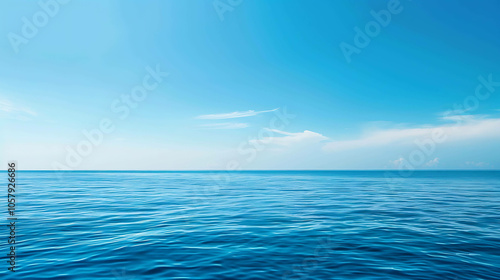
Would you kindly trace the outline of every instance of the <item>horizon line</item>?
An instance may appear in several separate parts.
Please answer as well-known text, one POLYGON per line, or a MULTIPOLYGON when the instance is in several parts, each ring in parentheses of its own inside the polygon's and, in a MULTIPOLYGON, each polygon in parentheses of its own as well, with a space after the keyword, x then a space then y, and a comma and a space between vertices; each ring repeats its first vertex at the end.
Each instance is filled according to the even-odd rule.
POLYGON ((377 172, 385 171, 390 172, 400 172, 443 171, 500 171, 500 169, 425 169, 411 170, 389 169, 246 169, 242 170, 204 169, 197 169, 175 170, 158 170, 136 169, 97 169, 75 170, 64 170, 42 169, 30 169, 24 170, 20 169, 16 169, 16 172, 28 171, 33 172, 37 171, 42 172, 253 172, 261 172, 276 171, 274 172, 293 171, 297 172, 300 171, 318 171, 341 172, 345 171, 362 172, 370 171, 377 172))

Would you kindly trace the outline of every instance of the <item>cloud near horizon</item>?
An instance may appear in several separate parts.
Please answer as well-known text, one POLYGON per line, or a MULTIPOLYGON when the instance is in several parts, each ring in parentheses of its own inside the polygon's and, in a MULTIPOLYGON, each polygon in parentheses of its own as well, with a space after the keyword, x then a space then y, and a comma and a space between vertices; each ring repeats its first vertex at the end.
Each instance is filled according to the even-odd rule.
POLYGON ((364 135, 357 139, 338 141, 333 141, 326 144, 323 149, 328 152, 332 152, 356 149, 358 148, 377 147, 399 144, 413 144, 415 140, 431 137, 434 132, 440 130, 446 139, 446 142, 473 139, 478 139, 496 137, 500 137, 500 118, 478 118, 477 116, 468 115, 464 116, 455 116, 446 118, 446 120, 458 121, 456 123, 437 126, 425 126, 413 128, 378 130, 364 135))
MULTIPOLYGON (((303 143, 323 143, 322 149, 326 152, 332 152, 354 150, 360 148, 381 147, 385 146, 414 144, 415 140, 431 138, 433 133, 439 131, 443 136, 446 142, 473 139, 480 139, 500 137, 500 118, 487 118, 483 116, 465 115, 461 116, 455 116, 445 119, 456 121, 456 123, 435 126, 423 125, 421 127, 381 129, 368 133, 356 139, 335 141, 319 133, 307 130, 302 132, 294 133, 266 128, 270 135, 263 138, 250 140, 251 143, 262 144, 271 144, 281 146, 291 146, 303 143)), ((436 157, 428 165, 435 165, 440 161, 436 157)), ((396 165, 399 159, 392 162, 396 165)))
POLYGON ((371 127, 369 131, 359 137, 346 140, 338 141, 319 133, 308 130, 301 132, 289 132, 267 128, 259 139, 253 139, 248 142, 257 147, 265 147, 267 153, 263 154, 260 163, 271 166, 278 163, 288 168, 296 168, 302 162, 306 162, 312 166, 320 168, 345 169, 377 169, 398 168, 407 163, 406 161, 412 159, 410 155, 415 150, 419 149, 420 144, 425 143, 427 150, 433 150, 428 155, 426 151, 422 164, 414 165, 415 169, 436 168, 465 168, 479 166, 486 168, 495 168, 494 164, 487 165, 475 163, 492 161, 490 154, 478 155, 473 148, 480 145, 488 149, 495 149, 495 141, 500 138, 500 118, 493 118, 481 115, 473 116, 469 115, 462 118, 454 117, 455 123, 444 123, 440 125, 421 125, 410 128, 380 128, 375 130, 371 127), (436 131, 440 133, 442 141, 429 144, 436 131), (436 147, 431 149, 429 145, 436 147), (472 160, 476 161, 473 165, 472 160))
POLYGON ((439 157, 438 159, 437 157, 429 161, 425 164, 425 166, 430 167, 434 167, 438 165, 439 163, 439 157))
POLYGON ((247 117, 255 116, 264 113, 272 112, 277 110, 280 108, 276 108, 276 109, 260 111, 249 110, 247 111, 237 111, 229 113, 214 114, 202 115, 196 117, 196 119, 218 120, 225 119, 229 119, 247 117))

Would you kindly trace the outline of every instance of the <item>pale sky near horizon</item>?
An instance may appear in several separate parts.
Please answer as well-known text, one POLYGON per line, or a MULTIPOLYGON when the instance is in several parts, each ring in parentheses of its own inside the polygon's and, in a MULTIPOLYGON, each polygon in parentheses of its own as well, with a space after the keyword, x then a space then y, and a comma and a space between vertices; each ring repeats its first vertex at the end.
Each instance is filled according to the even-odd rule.
POLYGON ((491 0, 477 2, 455 1, 445 4, 440 1, 296 1, 292 0, 192 1, 66 1, 4 1, 0 3, 0 35, 0 162, 17 160, 21 169, 186 170, 277 169, 500 169, 500 17, 500 2, 491 0))

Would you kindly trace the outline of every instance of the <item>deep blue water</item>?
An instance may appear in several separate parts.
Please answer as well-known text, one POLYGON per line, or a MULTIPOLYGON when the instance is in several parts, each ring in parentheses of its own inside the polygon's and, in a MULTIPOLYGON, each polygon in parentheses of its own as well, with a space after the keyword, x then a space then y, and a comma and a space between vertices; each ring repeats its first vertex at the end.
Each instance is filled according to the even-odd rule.
MULTIPOLYGON (((66 172, 59 178, 55 172, 18 172, 18 272, 8 272, 4 257, 0 278, 9 279, 267 279, 500 279, 500 172, 415 172, 411 177, 387 179, 384 172, 258 172, 214 173, 223 180, 214 180, 213 172, 66 172)), ((6 238, 1 243, 2 257, 7 253, 6 238)))

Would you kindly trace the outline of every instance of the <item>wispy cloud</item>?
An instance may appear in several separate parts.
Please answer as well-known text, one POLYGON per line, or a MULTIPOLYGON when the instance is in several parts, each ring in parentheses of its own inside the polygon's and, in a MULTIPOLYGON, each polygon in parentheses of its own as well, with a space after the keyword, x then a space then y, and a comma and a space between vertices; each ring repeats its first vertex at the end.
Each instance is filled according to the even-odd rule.
POLYGON ((443 120, 455 122, 461 122, 473 120, 478 118, 478 115, 466 115, 460 114, 458 115, 451 115, 443 116, 442 119, 443 120))
POLYGON ((249 117, 264 113, 271 112, 278 110, 280 108, 276 108, 276 109, 261 111, 247 110, 249 111, 238 111, 230 113, 213 114, 203 115, 197 116, 196 119, 208 119, 212 120, 229 119, 236 118, 249 117))
POLYGON ((438 165, 439 163, 439 157, 438 159, 437 157, 429 161, 424 165, 428 167, 433 167, 438 165))
POLYGON ((467 161, 466 164, 467 166, 478 167, 487 167, 491 164, 485 162, 481 162, 467 161))
POLYGON ((9 101, 5 100, 0 100, 0 117, 4 117, 13 119, 22 120, 28 120, 32 117, 38 116, 37 115, 37 113, 26 107, 23 107, 15 105, 9 101))
POLYGON ((200 126, 209 129, 238 129, 245 128, 249 126, 247 123, 216 123, 212 124, 205 124, 200 126))
MULTIPOLYGON (((455 124, 450 124, 438 126, 423 126, 415 128, 395 129, 387 129, 375 131, 356 139, 341 141, 333 141, 328 143, 323 147, 327 151, 338 151, 369 147, 384 146, 398 144, 411 144, 414 140, 426 137, 430 137, 437 128, 447 137, 447 141, 453 141, 477 138, 500 137, 500 118, 484 118, 486 117, 476 118, 469 115, 455 124)), ((453 118, 453 120, 458 120, 453 118)))
POLYGON ((440 114, 443 118, 445 118, 449 116, 462 115, 468 112, 472 111, 472 108, 467 108, 465 109, 454 109, 445 111, 440 114))
MULTIPOLYGON (((407 163, 405 159, 406 158, 400 157, 398 159, 389 161, 390 165, 391 168, 395 168, 400 169, 398 168, 403 168, 404 164, 408 164, 407 163)), ((439 158, 435 158, 425 163, 425 166, 428 167, 434 167, 438 165, 439 163, 439 158)))
POLYGON ((400 168, 403 164, 405 160, 403 157, 401 157, 395 160, 390 161, 391 167, 400 168))
POLYGON ((285 136, 274 136, 264 137, 260 139, 255 139, 250 141, 251 143, 262 144, 270 143, 281 146, 291 146, 297 144, 313 143, 317 143, 328 139, 328 138, 318 133, 307 130, 303 132, 293 133, 286 132, 274 129, 267 129, 269 132, 279 134, 285 136))

